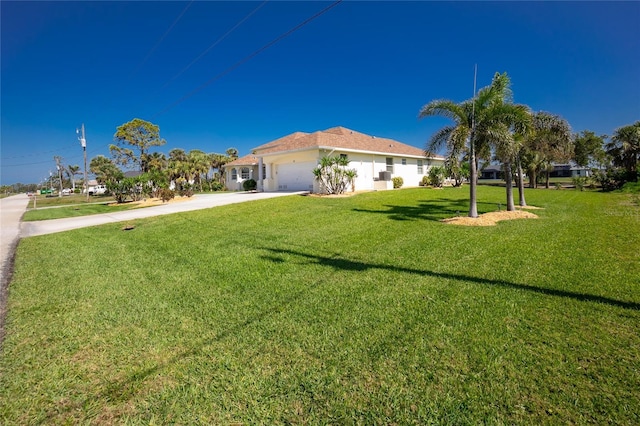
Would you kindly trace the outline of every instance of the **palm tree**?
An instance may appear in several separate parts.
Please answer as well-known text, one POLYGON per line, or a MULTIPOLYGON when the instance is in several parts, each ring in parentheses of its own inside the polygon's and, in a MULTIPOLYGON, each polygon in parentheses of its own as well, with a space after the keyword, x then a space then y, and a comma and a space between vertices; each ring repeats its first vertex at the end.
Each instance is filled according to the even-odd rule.
POLYGON ((561 117, 547 112, 537 112, 532 115, 533 130, 525 139, 521 157, 525 160, 530 180, 530 188, 536 188, 537 184, 537 175, 544 172, 546 176, 546 188, 549 188, 549 179, 550 173, 553 169, 553 163, 562 162, 567 162, 572 156, 572 133, 568 122, 561 117))
MULTIPOLYGON (((486 137, 492 140, 492 144, 499 160, 503 161, 505 172, 507 207, 507 211, 515 211, 513 196, 513 162, 517 163, 518 155, 524 135, 530 132, 532 123, 530 111, 526 105, 511 103, 512 97, 509 77, 505 74, 496 74, 493 83, 500 86, 502 91, 502 98, 495 99, 486 137)), ((524 202, 524 192, 520 191, 521 206, 524 202)), ((518 171, 521 176, 521 170, 518 171)))
POLYGON ((237 159, 238 157, 238 150, 235 148, 231 147, 226 150, 227 157, 228 156, 233 160, 237 159))
POLYGON ((425 105, 419 112, 419 119, 430 116, 441 116, 451 119, 455 124, 446 126, 435 133, 427 144, 426 153, 432 153, 446 145, 449 155, 464 152, 468 155, 470 170, 470 200, 469 217, 478 217, 477 208, 477 152, 486 153, 489 146, 497 140, 497 132, 504 130, 498 126, 499 120, 503 113, 503 107, 509 81, 506 73, 501 74, 496 73, 490 86, 480 89, 474 98, 458 103, 448 100, 435 100, 425 105))
POLYGON ((637 182, 637 170, 640 159, 640 120, 631 125, 625 126, 617 129, 612 137, 610 142, 606 145, 607 152, 612 156, 614 165, 625 168, 628 175, 627 179, 637 182))
POLYGON ((208 156, 203 151, 197 150, 191 150, 187 157, 187 161, 189 165, 189 169, 194 180, 194 183, 197 183, 201 192, 202 192, 202 174, 206 174, 208 172, 210 165, 208 156))
POLYGON ((156 152, 146 155, 146 162, 148 171, 154 172, 152 171, 160 172, 164 171, 168 165, 168 161, 164 153, 156 152))
POLYGON ((222 181, 222 173, 221 171, 224 164, 229 161, 227 156, 222 154, 215 153, 208 154, 209 167, 212 172, 212 176, 211 180, 213 181, 217 173, 221 183, 222 181))
POLYGON ((68 165, 66 171, 67 174, 72 184, 72 189, 75 193, 75 176, 80 173, 80 166, 78 165, 68 165))

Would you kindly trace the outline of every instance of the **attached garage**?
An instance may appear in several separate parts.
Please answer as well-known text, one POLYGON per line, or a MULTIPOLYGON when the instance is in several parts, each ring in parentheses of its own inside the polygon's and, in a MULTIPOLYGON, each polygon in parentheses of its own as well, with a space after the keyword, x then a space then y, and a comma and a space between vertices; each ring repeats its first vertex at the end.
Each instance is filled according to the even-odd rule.
POLYGON ((276 180, 278 187, 277 189, 283 191, 306 191, 313 190, 314 175, 312 171, 316 166, 316 162, 294 162, 292 163, 284 163, 275 165, 276 180))

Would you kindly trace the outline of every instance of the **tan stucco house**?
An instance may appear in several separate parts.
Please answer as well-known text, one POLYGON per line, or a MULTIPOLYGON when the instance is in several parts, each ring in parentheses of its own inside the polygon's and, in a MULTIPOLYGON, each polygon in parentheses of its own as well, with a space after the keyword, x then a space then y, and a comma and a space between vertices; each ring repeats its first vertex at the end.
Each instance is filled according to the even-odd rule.
POLYGON ((321 131, 311 133, 296 132, 253 149, 252 154, 238 159, 225 165, 226 187, 232 190, 241 190, 243 180, 256 179, 259 191, 302 191, 321 192, 312 172, 322 157, 345 155, 350 161, 348 167, 357 171, 357 177, 354 183, 356 190, 393 189, 392 177, 403 177, 404 187, 417 187, 428 172, 430 167, 444 164, 444 158, 440 156, 426 157, 423 150, 391 139, 368 135, 342 127, 336 127, 321 131))

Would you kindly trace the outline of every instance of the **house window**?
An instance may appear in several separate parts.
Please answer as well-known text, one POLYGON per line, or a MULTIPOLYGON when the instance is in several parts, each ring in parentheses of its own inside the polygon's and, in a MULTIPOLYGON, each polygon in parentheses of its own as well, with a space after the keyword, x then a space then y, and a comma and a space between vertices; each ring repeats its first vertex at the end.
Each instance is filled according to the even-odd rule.
POLYGON ((263 162, 262 167, 262 179, 266 179, 266 166, 263 162))
POLYGON ((348 158, 347 154, 340 154, 340 158, 342 159, 346 159, 348 158))
POLYGON ((404 157, 401 161, 402 165, 406 165, 407 163, 407 161, 404 157))
POLYGON ((250 178, 250 169, 245 167, 241 169, 241 177, 244 181, 245 180, 250 178))
POLYGON ((423 160, 419 159, 417 161, 417 173, 420 174, 424 174, 423 169, 423 160))
POLYGON ((237 180, 237 169, 233 168, 231 170, 231 178, 233 181, 237 180))
POLYGON ((392 173, 393 175, 393 158, 387 157, 386 160, 386 171, 392 173))

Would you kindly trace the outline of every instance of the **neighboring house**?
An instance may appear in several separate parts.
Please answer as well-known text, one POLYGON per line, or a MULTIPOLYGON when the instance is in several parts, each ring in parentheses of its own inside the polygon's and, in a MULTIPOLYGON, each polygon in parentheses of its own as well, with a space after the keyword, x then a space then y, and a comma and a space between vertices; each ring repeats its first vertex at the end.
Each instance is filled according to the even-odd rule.
MULTIPOLYGON (((556 164, 550 173, 550 177, 583 177, 591 175, 591 170, 586 167, 581 167, 569 164, 556 164)), ((500 165, 491 165, 481 169, 479 179, 504 179, 504 172, 500 165)))
POLYGON ((582 167, 570 164, 555 164, 553 170, 550 174, 550 177, 585 177, 591 175, 591 170, 586 167, 582 167))
POLYGON ((490 165, 480 170, 480 174, 479 179, 503 179, 504 177, 504 173, 500 166, 490 165))
POLYGON ((424 150, 394 140, 368 135, 342 127, 335 127, 325 130, 312 133, 296 132, 255 148, 252 154, 241 158, 225 165, 226 175, 226 184, 229 189, 241 189, 243 180, 254 179, 258 184, 258 189, 264 191, 302 191, 322 192, 312 172, 323 156, 346 156, 350 161, 348 168, 356 170, 357 174, 354 184, 355 190, 393 189, 392 177, 402 177, 405 187, 418 187, 433 165, 444 165, 444 156, 425 157, 424 150))

